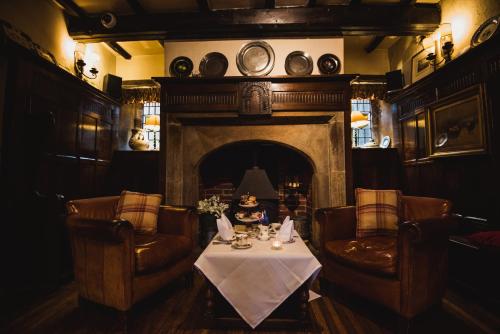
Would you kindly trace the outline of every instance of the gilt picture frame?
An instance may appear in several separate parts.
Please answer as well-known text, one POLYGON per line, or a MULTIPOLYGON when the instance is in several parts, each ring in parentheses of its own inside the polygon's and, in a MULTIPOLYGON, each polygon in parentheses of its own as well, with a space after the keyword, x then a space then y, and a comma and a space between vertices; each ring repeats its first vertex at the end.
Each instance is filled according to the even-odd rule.
POLYGON ((411 71, 411 82, 414 83, 430 74, 435 71, 435 67, 434 60, 427 59, 429 54, 436 54, 436 49, 435 45, 427 48, 420 51, 412 57, 411 62, 412 62, 411 71))
POLYGON ((482 98, 482 91, 479 85, 451 96, 442 102, 430 107, 429 112, 429 148, 430 158, 463 155, 479 154, 487 152, 487 138, 485 124, 485 117, 484 104, 482 98))

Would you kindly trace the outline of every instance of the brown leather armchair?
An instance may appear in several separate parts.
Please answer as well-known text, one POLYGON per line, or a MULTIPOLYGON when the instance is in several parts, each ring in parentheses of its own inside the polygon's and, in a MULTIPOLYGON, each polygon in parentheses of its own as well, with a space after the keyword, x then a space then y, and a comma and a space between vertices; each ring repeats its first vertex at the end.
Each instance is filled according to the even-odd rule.
POLYGON ((451 203, 446 200, 422 197, 402 196, 402 219, 397 236, 379 236, 356 239, 356 214, 354 206, 320 209, 315 213, 321 228, 321 246, 320 253, 323 266, 322 273, 324 280, 388 307, 408 320, 433 305, 439 303, 445 291, 447 274, 448 231, 451 221, 450 213, 451 203))
POLYGON ((72 248, 75 278, 78 284, 80 298, 109 306, 122 311, 128 311, 133 304, 156 291, 167 283, 183 275, 191 273, 195 258, 193 253, 196 243, 194 239, 197 221, 197 217, 193 210, 185 207, 161 206, 159 211, 157 231, 155 235, 136 234, 128 220, 114 220, 116 207, 119 197, 114 196, 70 201, 67 205, 69 213, 67 220, 72 248))

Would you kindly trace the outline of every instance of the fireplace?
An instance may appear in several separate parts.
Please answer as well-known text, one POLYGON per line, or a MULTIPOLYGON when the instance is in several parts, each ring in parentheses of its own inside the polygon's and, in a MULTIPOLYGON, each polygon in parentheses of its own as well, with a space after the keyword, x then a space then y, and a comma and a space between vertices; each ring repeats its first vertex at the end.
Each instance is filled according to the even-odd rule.
MULTIPOLYGON (((238 209, 239 196, 238 189, 244 193, 247 189, 241 189, 243 178, 250 173, 255 172, 254 167, 258 166, 259 172, 267 174, 273 192, 259 192, 258 184, 254 184, 256 190, 250 193, 256 195, 261 207, 265 209, 271 221, 282 221, 286 216, 290 216, 300 224, 299 230, 304 238, 308 239, 311 234, 310 228, 313 214, 312 205, 312 185, 313 167, 306 157, 294 149, 281 144, 268 141, 241 141, 225 145, 209 153, 199 165, 199 199, 206 198, 215 195, 219 196, 222 200, 230 205, 231 209, 228 215, 233 222, 238 223, 234 216, 238 209)), ((258 183, 262 181, 258 180, 251 180, 258 183)))
POLYGON ((346 205, 352 197, 352 187, 350 171, 351 148, 350 133, 350 82, 353 76, 340 75, 328 77, 322 76, 298 77, 230 77, 217 79, 197 78, 178 79, 174 78, 155 78, 162 85, 161 168, 161 181, 164 186, 165 201, 172 204, 195 205, 198 200, 212 194, 220 195, 229 202, 246 169, 252 168, 254 164, 253 151, 259 150, 257 165, 265 170, 279 196, 276 216, 280 219, 289 214, 310 221, 310 239, 315 247, 319 244, 319 227, 314 218, 316 208, 346 205), (266 102, 259 106, 245 103, 244 91, 254 84, 258 84, 264 95, 259 99, 266 102))

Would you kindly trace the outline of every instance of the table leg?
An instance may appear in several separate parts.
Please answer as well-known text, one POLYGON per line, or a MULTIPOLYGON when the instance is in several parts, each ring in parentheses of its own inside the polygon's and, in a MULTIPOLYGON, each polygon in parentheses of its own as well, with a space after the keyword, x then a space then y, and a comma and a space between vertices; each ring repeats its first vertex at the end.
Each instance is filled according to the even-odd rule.
POLYGON ((207 288, 205 296, 206 298, 206 308, 204 316, 205 317, 205 321, 210 325, 213 323, 215 315, 214 304, 215 306, 214 299, 214 292, 212 289, 211 284, 207 284, 207 288))

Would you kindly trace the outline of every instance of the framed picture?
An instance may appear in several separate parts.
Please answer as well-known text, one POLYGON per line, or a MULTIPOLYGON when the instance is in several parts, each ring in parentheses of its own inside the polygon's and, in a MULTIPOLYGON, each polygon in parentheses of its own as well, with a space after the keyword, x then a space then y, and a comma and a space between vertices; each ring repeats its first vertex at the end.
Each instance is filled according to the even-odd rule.
POLYGON ((429 116, 430 120, 429 139, 429 152, 431 157, 435 157, 484 153, 487 149, 487 143, 484 116, 484 107, 481 97, 481 90, 479 86, 475 86, 450 97, 444 101, 430 108, 429 116))
POLYGON ((411 162, 415 162, 417 157, 417 147, 416 124, 416 119, 413 114, 408 117, 401 120, 401 124, 403 147, 403 160, 407 163, 411 162))
POLYGON ((428 55, 431 53, 435 54, 436 49, 434 45, 430 47, 422 50, 416 54, 412 57, 411 78, 412 84, 419 80, 423 78, 433 72, 434 72, 435 68, 434 60, 427 59, 428 55))

